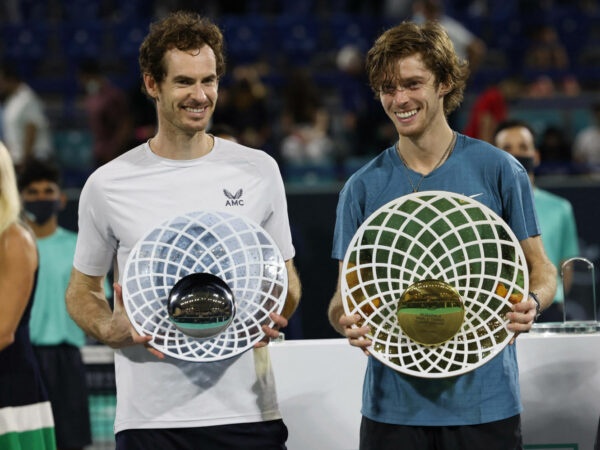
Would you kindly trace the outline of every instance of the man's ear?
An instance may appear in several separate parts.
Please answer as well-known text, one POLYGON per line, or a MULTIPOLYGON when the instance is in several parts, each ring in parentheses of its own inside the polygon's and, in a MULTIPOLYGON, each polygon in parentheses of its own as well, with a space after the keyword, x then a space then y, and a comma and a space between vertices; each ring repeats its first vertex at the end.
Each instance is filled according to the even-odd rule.
POLYGON ((155 79, 148 73, 144 73, 143 75, 143 79, 145 88, 148 93, 152 98, 157 99, 158 95, 158 84, 157 84, 155 79))
POLYGON ((442 97, 446 95, 452 90, 452 86, 450 83, 440 82, 439 85, 439 93, 442 97))
POLYGON ((538 167, 540 165, 541 161, 541 156, 540 152, 536 147, 534 155, 534 167, 538 167))

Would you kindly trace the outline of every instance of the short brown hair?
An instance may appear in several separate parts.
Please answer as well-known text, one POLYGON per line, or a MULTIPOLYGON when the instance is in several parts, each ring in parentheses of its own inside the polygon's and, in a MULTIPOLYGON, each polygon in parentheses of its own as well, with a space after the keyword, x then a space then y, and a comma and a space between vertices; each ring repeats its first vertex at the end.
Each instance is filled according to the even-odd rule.
POLYGON ((427 22, 421 25, 405 21, 381 34, 367 54, 366 61, 366 68, 371 88, 378 96, 384 85, 391 84, 395 85, 394 80, 395 63, 399 60, 419 53, 425 65, 434 75, 437 85, 443 82, 450 86, 450 90, 444 99, 444 111, 447 116, 458 107, 462 101, 469 72, 467 62, 458 58, 453 45, 446 32, 438 22, 427 22))
POLYGON ((163 81, 167 71, 164 65, 164 56, 168 50, 175 49, 185 51, 199 49, 207 45, 213 50, 216 60, 216 71, 219 78, 225 73, 225 61, 223 35, 219 27, 208 19, 191 12, 178 11, 171 13, 159 21, 152 23, 148 34, 140 46, 139 57, 139 65, 142 74, 148 73, 158 83, 163 81))

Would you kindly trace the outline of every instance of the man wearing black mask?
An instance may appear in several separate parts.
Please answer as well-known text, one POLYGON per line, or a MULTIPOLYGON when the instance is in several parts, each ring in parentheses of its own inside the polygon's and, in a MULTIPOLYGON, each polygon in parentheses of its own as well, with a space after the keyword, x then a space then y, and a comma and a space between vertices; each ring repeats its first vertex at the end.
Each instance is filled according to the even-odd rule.
MULTIPOLYGON (((578 236, 572 206, 568 200, 536 187, 534 183, 534 171, 540 162, 540 154, 535 145, 534 131, 526 122, 519 120, 508 120, 499 124, 494 137, 494 145, 510 153, 521 163, 528 173, 533 187, 536 212, 539 220, 545 249, 548 257, 557 268, 560 275, 562 262, 568 259, 579 255, 578 236)), ((553 304, 539 317, 538 322, 561 322, 563 318, 564 292, 562 285, 564 281, 567 292, 571 281, 565 272, 565 279, 561 280, 559 275, 556 293, 553 304)))
POLYGON ((30 337, 38 359, 53 411, 58 449, 82 449, 91 443, 90 421, 85 371, 80 349, 85 343, 85 334, 72 320, 66 311, 65 294, 72 267, 77 234, 58 225, 58 214, 66 205, 66 197, 60 187, 60 174, 58 168, 49 163, 31 159, 19 173, 18 185, 23 205, 24 219, 36 235, 40 264, 30 323, 30 337))

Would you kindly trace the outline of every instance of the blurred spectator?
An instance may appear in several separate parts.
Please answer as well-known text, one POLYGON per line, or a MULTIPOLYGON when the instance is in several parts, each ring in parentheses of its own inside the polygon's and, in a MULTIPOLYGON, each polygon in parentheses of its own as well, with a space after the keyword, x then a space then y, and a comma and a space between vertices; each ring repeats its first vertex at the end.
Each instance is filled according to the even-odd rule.
POLYGON ((267 103, 267 89, 261 80, 259 67, 250 65, 236 67, 233 71, 231 84, 222 86, 219 93, 218 106, 215 110, 214 123, 222 123, 232 127, 241 144, 254 148, 260 148, 269 151, 268 143, 271 138, 272 130, 267 103))
POLYGON ((541 161, 536 171, 537 175, 562 174, 569 174, 572 170, 571 163, 572 165, 571 144, 564 129, 556 125, 549 125, 542 133, 538 148, 541 155, 541 161))
POLYGON ((79 80, 85 91, 85 108, 87 112, 90 130, 93 136, 93 152, 96 168, 120 155, 129 148, 133 134, 133 126, 128 96, 122 89, 112 83, 107 77, 103 75, 97 62, 88 60, 81 63, 79 67, 79 80))
POLYGON ((556 95, 558 91, 554 81, 550 76, 543 74, 538 76, 529 83, 527 87, 526 94, 528 97, 535 98, 547 98, 556 95))
POLYGON ((129 104, 131 112, 133 129, 130 143, 127 148, 132 148, 146 142, 157 133, 157 120, 155 107, 151 100, 144 94, 138 83, 129 95, 129 104))
POLYGON ((336 157, 334 143, 329 134, 330 116, 323 104, 320 91, 309 74, 304 69, 296 68, 290 74, 284 89, 284 101, 282 117, 282 129, 283 135, 281 143, 281 157, 284 163, 293 164, 319 164, 333 161, 336 157))
POLYGON ((22 21, 22 15, 20 9, 21 4, 21 0, 5 0, 0 3, 0 18, 2 18, 10 23, 16 23, 22 21))
POLYGON ((410 18, 412 11, 412 4, 413 0, 383 0, 382 10, 384 17, 388 18, 392 18, 399 22, 406 19, 410 18))
POLYGON ((438 21, 446 30, 450 38, 454 45, 458 57, 468 61, 471 73, 476 72, 484 59, 487 49, 483 40, 476 36, 461 23, 445 13, 442 0, 415 0, 413 4, 413 16, 412 20, 418 23, 426 21, 438 21))
POLYGON ((512 76, 504 79, 497 84, 489 87, 477 96, 471 109, 466 126, 463 132, 465 135, 483 140, 490 143, 493 143, 495 131, 499 124, 508 118, 509 108, 510 102, 517 98, 522 90, 521 82, 512 76))
MULTIPOLYGON (((528 172, 533 187, 536 212, 539 220, 544 246, 548 257, 557 268, 560 275, 561 264, 568 259, 579 255, 578 236, 572 206, 568 200, 541 189, 535 187, 534 169, 540 162, 540 152, 536 149, 534 136, 532 128, 525 122, 517 120, 509 120, 500 124, 494 139, 496 146, 508 152, 517 158, 528 172)), ((543 312, 538 321, 555 322, 561 322, 563 318, 564 291, 562 285, 562 281, 559 275, 557 281, 557 288, 553 304, 543 312)), ((564 281, 568 292, 571 282, 570 278, 565 277, 564 281)))
POLYGON ((592 105, 591 110, 593 114, 593 119, 594 123, 584 128, 577 133, 574 140, 573 151, 573 158, 574 162, 582 167, 584 172, 596 172, 600 171, 600 102, 597 102, 592 105))
POLYGON ((2 134, 15 166, 19 167, 31 158, 49 159, 54 156, 52 139, 49 120, 45 114, 43 102, 33 90, 20 76, 15 68, 16 64, 10 61, 4 61, 0 66, 0 101, 2 105, 2 134))
POLYGON ((212 124, 208 132, 214 136, 233 141, 234 142, 238 142, 238 138, 237 138, 235 130, 231 127, 227 125, 223 124, 212 124))
POLYGON ((525 53, 524 60, 524 64, 526 68, 538 70, 564 70, 569 68, 569 57, 565 47, 562 43, 556 30, 551 24, 541 24, 532 31, 529 45, 525 53))
POLYGON ((336 62, 339 75, 336 79, 337 94, 342 110, 339 124, 335 125, 335 133, 336 141, 345 149, 344 156, 363 156, 375 154, 381 148, 389 146, 396 138, 397 133, 385 114, 369 85, 368 78, 364 69, 364 55, 357 46, 348 45, 341 48, 337 55, 336 62))

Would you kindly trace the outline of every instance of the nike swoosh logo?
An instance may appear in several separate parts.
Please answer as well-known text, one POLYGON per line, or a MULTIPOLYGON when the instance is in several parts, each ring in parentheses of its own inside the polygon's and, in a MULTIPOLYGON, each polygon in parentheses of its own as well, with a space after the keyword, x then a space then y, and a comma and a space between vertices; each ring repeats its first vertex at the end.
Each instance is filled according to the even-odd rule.
POLYGON ((483 193, 477 193, 479 194, 470 195, 469 197, 471 198, 475 198, 483 195, 483 193))

